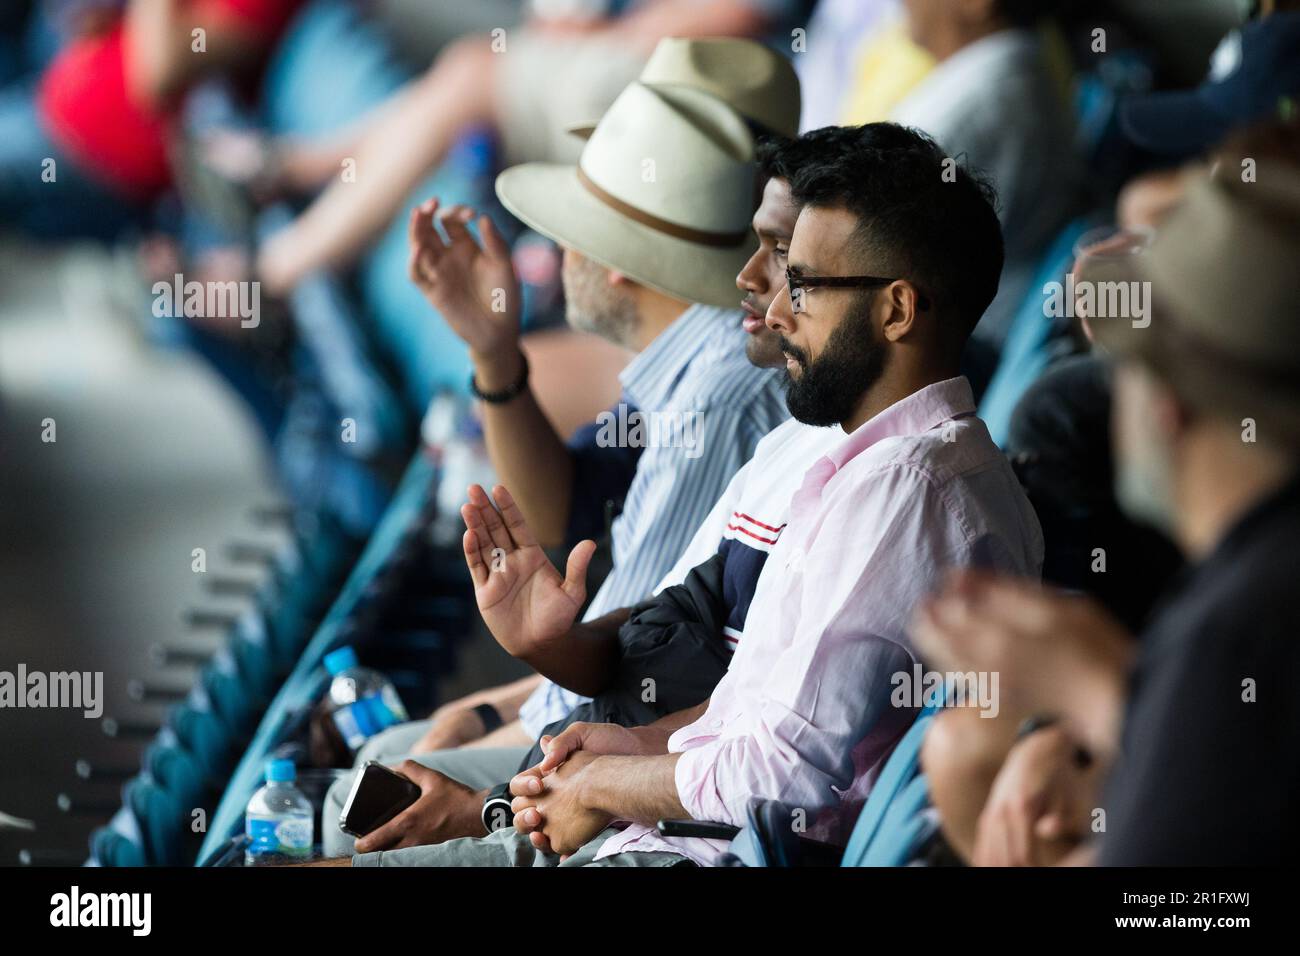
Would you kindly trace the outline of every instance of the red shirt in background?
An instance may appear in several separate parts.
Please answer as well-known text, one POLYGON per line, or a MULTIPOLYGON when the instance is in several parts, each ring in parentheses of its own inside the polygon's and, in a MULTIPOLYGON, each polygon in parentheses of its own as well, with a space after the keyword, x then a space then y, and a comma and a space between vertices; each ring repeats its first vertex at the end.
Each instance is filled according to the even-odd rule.
MULTIPOLYGON (((128 92, 126 80, 126 50, 124 26, 121 22, 106 33, 73 41, 47 67, 37 91, 37 108, 52 139, 90 174, 125 196, 141 200, 153 199, 172 182, 167 145, 177 110, 176 104, 159 107, 138 103, 128 92)), ((194 0, 189 4, 196 28, 220 21, 266 39, 268 45, 279 37, 304 0, 194 0)))

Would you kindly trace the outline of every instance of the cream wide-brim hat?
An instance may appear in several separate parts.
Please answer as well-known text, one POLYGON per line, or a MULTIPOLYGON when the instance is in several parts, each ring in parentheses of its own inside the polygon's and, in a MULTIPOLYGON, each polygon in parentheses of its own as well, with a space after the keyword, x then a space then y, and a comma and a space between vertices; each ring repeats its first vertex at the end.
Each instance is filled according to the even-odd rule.
MULTIPOLYGON (((664 89, 689 88, 713 95, 736 110, 740 115, 761 128, 792 139, 798 137, 801 111, 801 85, 797 74, 789 59, 756 40, 728 37, 665 37, 659 41, 638 77, 639 81, 651 87, 664 89)), ((591 136, 595 123, 570 127, 567 131, 584 139, 591 136)))
POLYGON ((750 227, 754 201, 753 140, 743 120, 729 106, 706 94, 689 90, 655 90, 635 81, 616 100, 590 137, 577 166, 532 162, 503 171, 496 180, 496 193, 506 209, 536 231, 652 289, 682 301, 725 307, 738 305, 741 295, 734 280, 757 246, 750 227))

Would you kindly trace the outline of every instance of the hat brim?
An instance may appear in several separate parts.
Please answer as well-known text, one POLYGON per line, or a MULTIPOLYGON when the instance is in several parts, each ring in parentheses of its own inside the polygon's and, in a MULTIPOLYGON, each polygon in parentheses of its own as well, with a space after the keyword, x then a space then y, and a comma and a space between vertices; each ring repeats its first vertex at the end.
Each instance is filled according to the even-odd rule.
POLYGON ((734 281, 757 245, 751 237, 733 247, 714 247, 679 239, 632 220, 608 206, 580 184, 573 165, 530 163, 508 169, 496 179, 496 193, 505 208, 534 230, 569 248, 654 290, 684 301, 722 307, 738 307, 741 295, 734 281))
POLYGON ((1219 143, 1231 129, 1231 122, 1206 102, 1202 87, 1191 90, 1162 92, 1132 96, 1122 99, 1118 106, 1118 117, 1121 128, 1128 139, 1145 150, 1158 154, 1186 157, 1203 153, 1219 143))

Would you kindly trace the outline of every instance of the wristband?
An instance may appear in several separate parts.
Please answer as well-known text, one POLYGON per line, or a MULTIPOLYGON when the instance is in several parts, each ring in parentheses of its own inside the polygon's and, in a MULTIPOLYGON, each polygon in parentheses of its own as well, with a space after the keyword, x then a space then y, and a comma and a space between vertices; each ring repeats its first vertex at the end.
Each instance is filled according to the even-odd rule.
POLYGON ((524 391, 528 383, 530 371, 526 355, 521 350, 520 354, 522 369, 518 379, 504 389, 493 392, 485 392, 481 390, 473 373, 470 377, 470 389, 473 395, 480 400, 489 404, 504 404, 515 398, 524 391))
POLYGON ((504 722, 498 710, 491 704, 484 703, 473 707, 472 711, 478 715, 484 725, 484 735, 489 734, 502 726, 504 722))

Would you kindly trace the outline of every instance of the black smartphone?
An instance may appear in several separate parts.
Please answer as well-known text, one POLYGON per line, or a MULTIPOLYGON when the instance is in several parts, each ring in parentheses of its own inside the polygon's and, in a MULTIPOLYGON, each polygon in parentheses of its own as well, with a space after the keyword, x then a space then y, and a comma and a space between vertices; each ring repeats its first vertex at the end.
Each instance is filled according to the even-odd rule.
POLYGON ((728 824, 688 819, 663 819, 658 822, 657 828, 660 835, 667 837, 693 837, 723 840, 731 840, 739 833, 741 828, 728 824))
POLYGON ((339 819, 340 829, 355 837, 361 837, 380 827, 416 801, 421 793, 420 788, 407 777, 371 759, 366 763, 356 775, 339 819))

